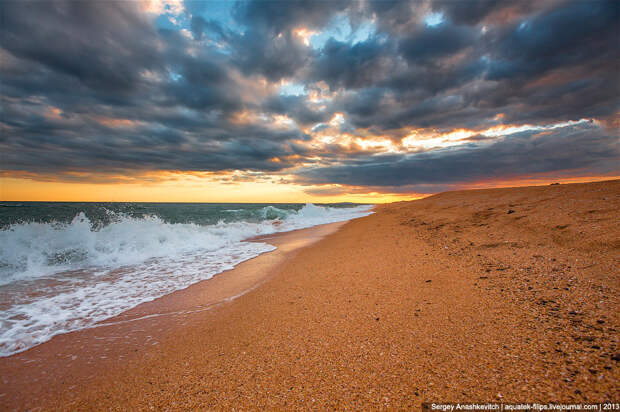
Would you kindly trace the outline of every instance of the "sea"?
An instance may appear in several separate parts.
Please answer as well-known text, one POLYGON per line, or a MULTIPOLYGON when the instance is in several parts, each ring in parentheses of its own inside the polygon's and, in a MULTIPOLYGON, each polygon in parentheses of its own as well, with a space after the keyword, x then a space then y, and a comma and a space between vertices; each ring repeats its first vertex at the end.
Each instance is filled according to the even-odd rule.
POLYGON ((51 339, 55 335, 90 327, 103 320, 117 315, 135 306, 209 278, 242 262, 276 248, 268 243, 245 241, 253 237, 353 219, 371 214, 372 205, 344 204, 263 204, 203 203, 71 203, 49 202, 0 202, 0 356, 9 356, 51 339))

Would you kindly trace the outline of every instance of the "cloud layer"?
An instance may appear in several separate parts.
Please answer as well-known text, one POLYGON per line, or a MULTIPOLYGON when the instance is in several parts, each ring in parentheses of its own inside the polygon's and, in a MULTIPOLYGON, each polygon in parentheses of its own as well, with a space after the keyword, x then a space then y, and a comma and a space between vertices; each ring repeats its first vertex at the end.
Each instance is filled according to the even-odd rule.
POLYGON ((620 174, 618 116, 620 89, 620 5, 614 1, 403 1, 220 2, 32 1, 9 0, 1 3, 3 21, 0 27, 0 79, 2 99, 0 146, 4 173, 62 177, 77 173, 118 174, 145 171, 240 171, 288 177, 289 181, 312 186, 334 184, 397 190, 541 173, 620 174))

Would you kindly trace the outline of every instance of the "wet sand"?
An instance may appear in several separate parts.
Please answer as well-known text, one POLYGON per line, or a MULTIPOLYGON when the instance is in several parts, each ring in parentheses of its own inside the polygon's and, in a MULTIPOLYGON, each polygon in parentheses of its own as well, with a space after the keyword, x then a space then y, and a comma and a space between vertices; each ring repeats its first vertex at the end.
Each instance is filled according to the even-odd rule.
MULTIPOLYGON (((258 286, 236 299, 201 312, 178 314, 160 331, 162 317, 138 321, 152 339, 137 341, 132 351, 119 362, 116 341, 109 339, 96 349, 82 348, 85 353, 115 352, 115 360, 94 359, 88 366, 89 379, 83 380, 84 371, 76 369, 50 390, 33 381, 28 388, 16 387, 2 399, 8 408, 42 405, 43 409, 77 410, 306 409, 372 410, 383 409, 418 410, 422 401, 593 402, 620 400, 620 333, 620 181, 524 188, 449 192, 413 202, 402 202, 377 207, 376 214, 346 223, 341 229, 290 255, 268 269, 258 286), (26 396, 34 387, 43 395, 33 401, 26 396)), ((24 372, 20 369, 7 370, 4 359, 0 365, 1 378, 24 372)), ((127 330, 127 336, 142 336, 139 332, 127 330)))

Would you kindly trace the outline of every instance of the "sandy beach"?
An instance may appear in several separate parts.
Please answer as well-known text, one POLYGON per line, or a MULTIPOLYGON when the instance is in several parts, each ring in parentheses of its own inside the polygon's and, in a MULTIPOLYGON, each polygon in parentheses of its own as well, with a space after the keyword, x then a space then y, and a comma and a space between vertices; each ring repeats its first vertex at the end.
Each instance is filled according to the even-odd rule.
POLYGON ((599 402, 620 400, 620 333, 620 180, 595 183, 449 192, 414 201, 377 206, 375 214, 342 224, 333 224, 279 235, 267 241, 279 247, 222 275, 138 307, 98 327, 55 337, 51 341, 0 361, 0 409, 7 410, 234 410, 419 410, 421 402, 492 401, 517 402, 599 402))

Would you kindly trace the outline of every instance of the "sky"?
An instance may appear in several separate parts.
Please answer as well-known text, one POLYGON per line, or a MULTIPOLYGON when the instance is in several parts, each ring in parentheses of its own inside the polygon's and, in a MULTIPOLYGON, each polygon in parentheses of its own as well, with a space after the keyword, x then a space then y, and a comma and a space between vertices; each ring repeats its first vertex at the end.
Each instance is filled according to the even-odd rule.
POLYGON ((252 202, 382 202, 411 199, 447 190, 602 180, 620 177, 620 1, 515 0, 327 1, 196 1, 192 0, 80 1, 3 0, 0 5, 0 200, 252 202))

